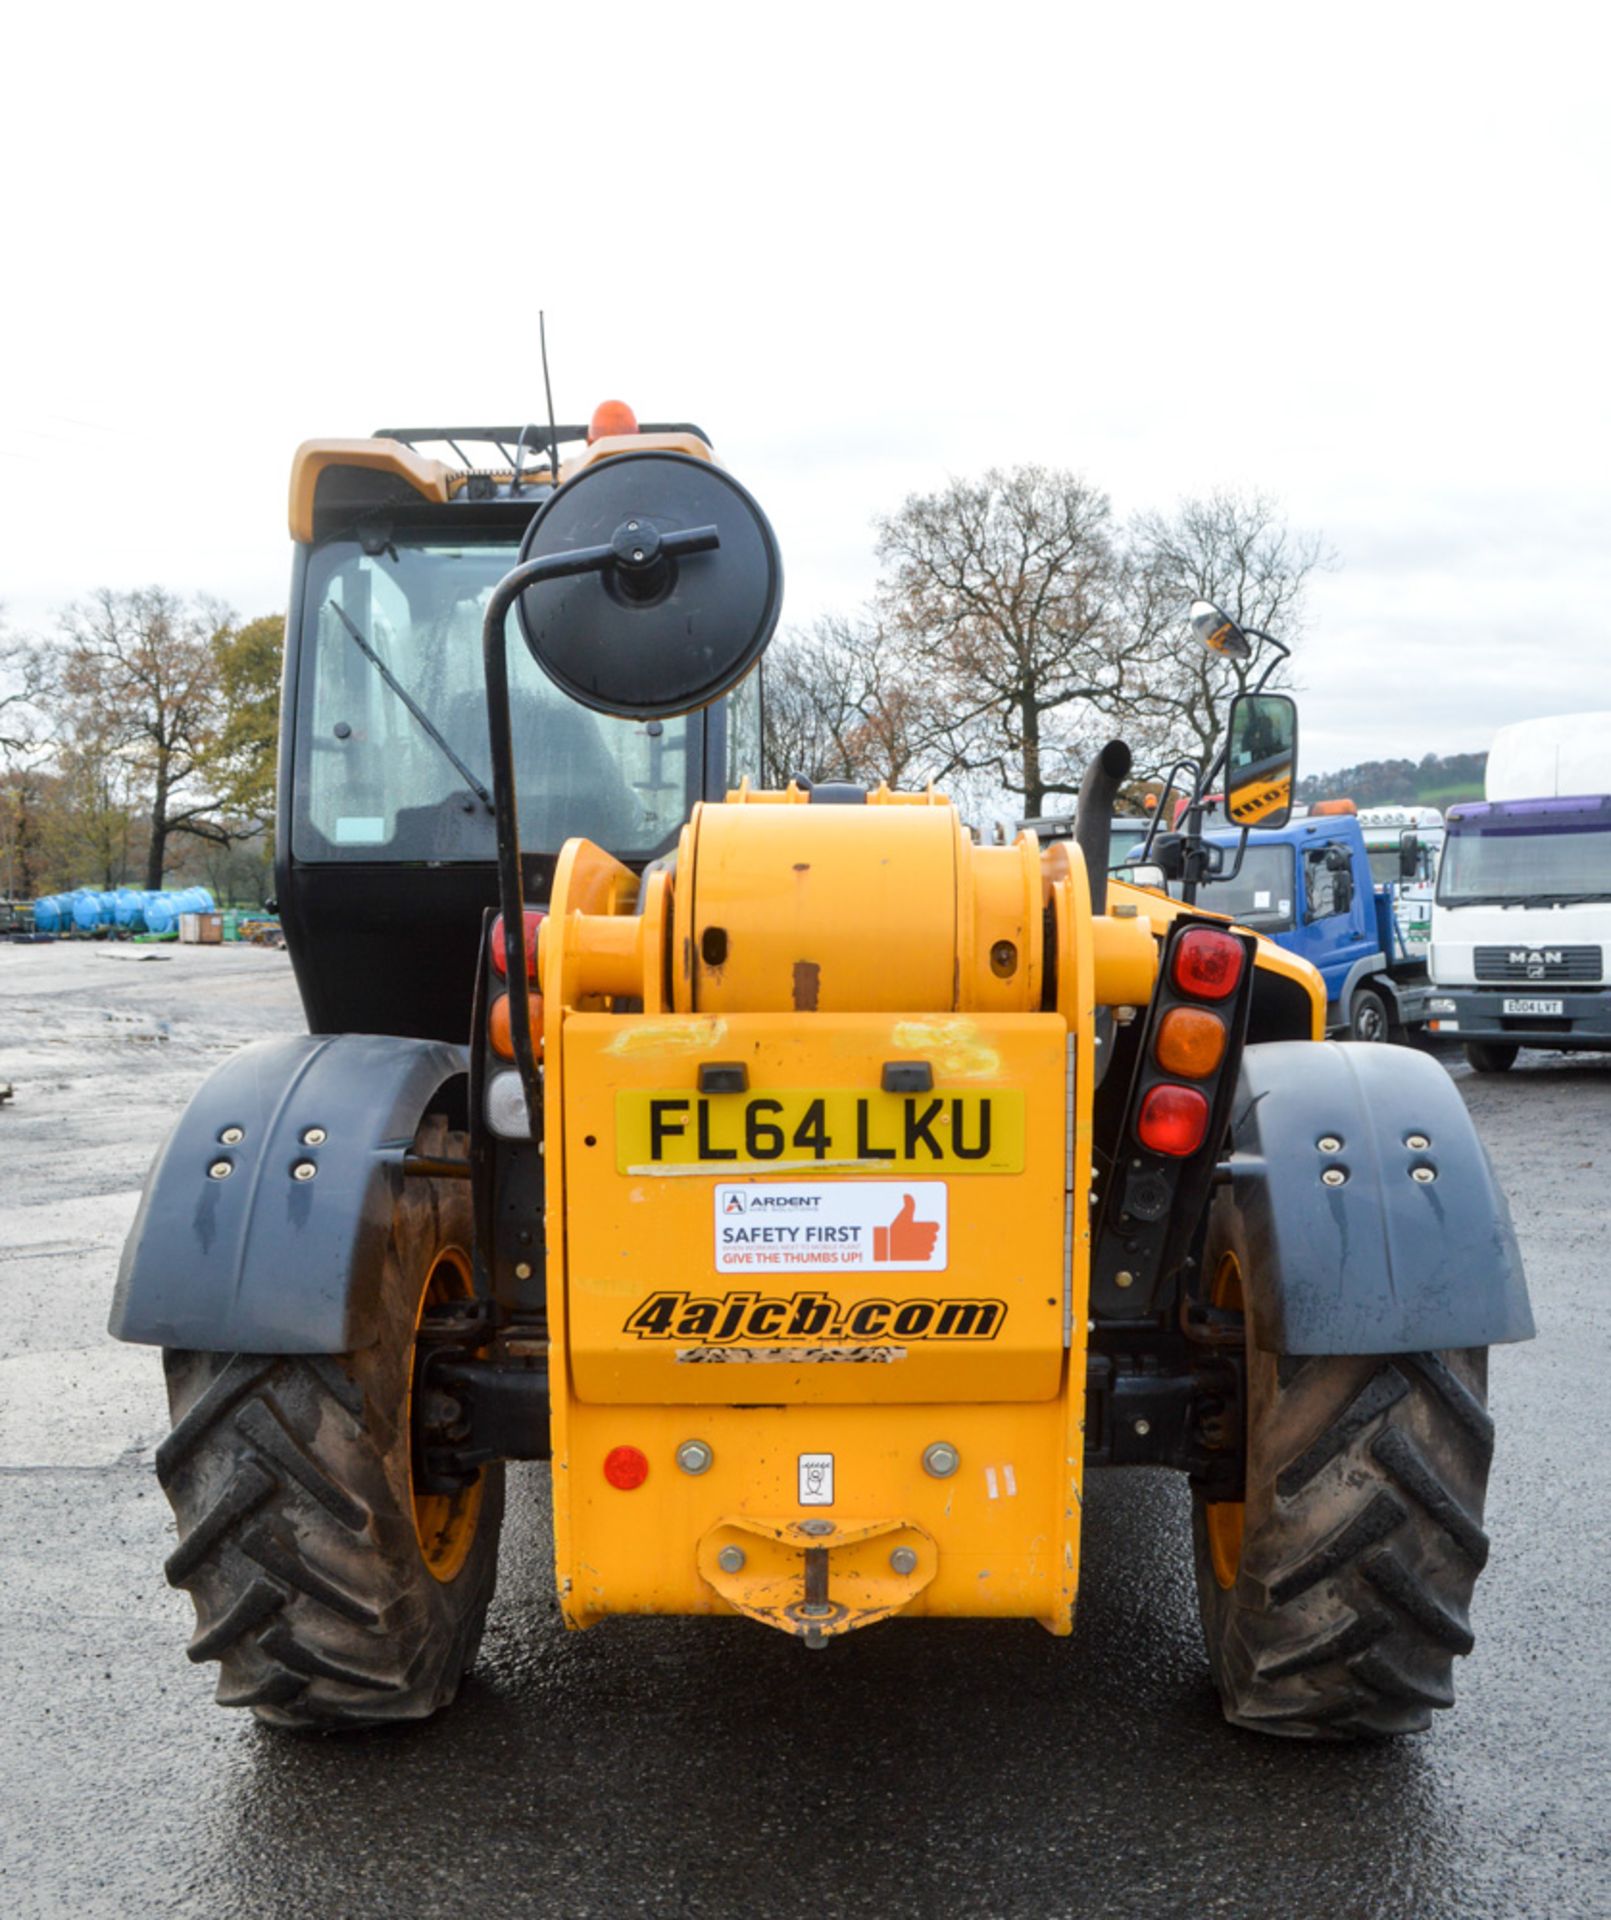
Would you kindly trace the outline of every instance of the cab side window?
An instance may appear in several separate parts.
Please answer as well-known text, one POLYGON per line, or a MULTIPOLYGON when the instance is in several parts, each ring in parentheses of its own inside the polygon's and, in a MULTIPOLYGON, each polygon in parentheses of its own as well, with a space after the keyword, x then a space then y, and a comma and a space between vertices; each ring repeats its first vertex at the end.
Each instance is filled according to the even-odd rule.
POLYGON ((1308 921, 1321 920, 1345 911, 1352 902, 1347 870, 1329 864, 1333 848, 1314 847, 1303 850, 1305 915, 1308 921))

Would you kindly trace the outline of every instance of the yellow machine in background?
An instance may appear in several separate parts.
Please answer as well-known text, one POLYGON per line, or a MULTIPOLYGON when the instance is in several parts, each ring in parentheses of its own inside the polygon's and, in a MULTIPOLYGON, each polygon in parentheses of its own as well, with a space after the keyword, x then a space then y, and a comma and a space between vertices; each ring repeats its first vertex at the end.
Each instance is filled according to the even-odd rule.
MULTIPOLYGON (((164 1346, 175 1425, 157 1460, 180 1529, 168 1576, 196 1600, 194 1658, 220 1661, 220 1699, 279 1725, 335 1727, 425 1716, 451 1699, 479 1639, 496 1572, 506 1459, 552 1459, 556 1588, 572 1628, 621 1614, 741 1615, 817 1647, 893 1616, 1026 1618, 1071 1631, 1087 1469, 1162 1464, 1188 1477, 1207 1663, 1233 1721, 1309 1739, 1418 1730, 1447 1703, 1484 1540, 1486 1347, 1532 1330, 1509 1222, 1458 1095, 1435 1062, 1404 1050, 1323 1044, 1324 988, 1307 964, 1192 904, 1217 860, 1196 828, 1212 780, 1267 826, 1290 812, 1296 756, 1294 705, 1257 687, 1232 703, 1227 751, 1197 771, 1184 834, 1150 836, 1146 856, 1183 897, 1109 881, 1108 830, 1130 752, 1114 741, 1087 770, 1072 841, 980 846, 943 795, 740 778, 747 694, 781 609, 781 561, 766 518, 686 424, 638 435, 618 408, 582 456, 526 473, 526 429, 438 430, 448 446, 491 435, 510 466, 466 473, 419 453, 425 433, 304 448, 292 490, 299 602, 289 647, 281 902, 316 1036, 249 1049, 203 1087, 154 1167, 121 1271, 113 1331, 164 1346), (486 738, 465 719, 461 611, 480 625, 486 738), (505 627, 513 609, 537 673, 511 674, 505 627)), ((1192 617, 1210 647, 1247 660, 1253 638, 1207 602, 1192 617)))

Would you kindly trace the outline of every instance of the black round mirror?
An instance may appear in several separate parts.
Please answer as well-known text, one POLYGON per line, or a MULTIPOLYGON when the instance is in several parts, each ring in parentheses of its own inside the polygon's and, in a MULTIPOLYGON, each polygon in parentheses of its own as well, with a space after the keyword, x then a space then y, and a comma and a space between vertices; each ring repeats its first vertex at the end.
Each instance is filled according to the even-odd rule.
POLYGON ((640 720, 696 711, 730 690, 748 673, 772 637, 782 606, 782 565, 776 538, 761 508, 741 485, 708 461, 669 451, 647 450, 602 460, 562 486, 536 515, 521 546, 522 562, 586 548, 615 547, 619 564, 530 586, 517 601, 521 630, 534 659, 566 694, 596 711, 640 720), (703 527, 715 527, 719 542, 708 551, 666 554, 659 549, 668 534, 703 527))
POLYGON ((1199 598, 1192 603, 1189 615, 1190 624, 1198 639, 1211 650, 1236 660, 1251 660, 1253 649, 1247 636, 1236 622, 1213 603, 1199 598))

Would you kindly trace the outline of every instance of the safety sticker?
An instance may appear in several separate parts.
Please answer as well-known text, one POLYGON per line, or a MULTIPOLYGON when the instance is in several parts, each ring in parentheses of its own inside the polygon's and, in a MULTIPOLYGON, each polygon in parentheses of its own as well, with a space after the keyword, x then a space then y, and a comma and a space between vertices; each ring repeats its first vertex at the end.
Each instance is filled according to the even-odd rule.
POLYGON ((762 1273, 776 1271, 943 1271, 947 1265, 947 1185, 943 1182, 840 1182, 817 1179, 809 1182, 719 1183, 714 1188, 716 1269, 721 1272, 762 1273))
POLYGON ((798 1503, 802 1505, 834 1505, 834 1457, 831 1453, 821 1454, 802 1454, 798 1456, 798 1503))

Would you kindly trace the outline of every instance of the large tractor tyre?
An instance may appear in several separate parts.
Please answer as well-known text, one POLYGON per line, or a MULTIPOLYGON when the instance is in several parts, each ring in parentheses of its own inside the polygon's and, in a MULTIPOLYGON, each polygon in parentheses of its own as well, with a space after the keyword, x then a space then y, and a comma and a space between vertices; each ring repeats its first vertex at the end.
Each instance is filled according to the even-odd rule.
MULTIPOLYGON (((169 1350, 164 1355, 173 1428, 157 1451, 157 1474, 178 1518, 178 1544, 166 1563, 168 1581, 190 1593, 198 1620, 188 1657, 221 1662, 217 1700, 281 1727, 333 1730, 426 1717, 451 1701, 477 1650, 494 1584, 504 1493, 502 1465, 490 1467, 460 1495, 414 1494, 411 1456, 411 1391, 416 1327, 424 1307, 471 1292, 469 1183, 409 1179, 395 1207, 381 1284, 380 1332, 375 1344, 342 1356, 233 1354, 169 1350)), ((465 1158, 468 1141, 435 1115, 421 1129, 415 1151, 433 1157, 465 1158)))
MULTIPOLYGON (((1229 1722, 1265 1733, 1311 1739, 1340 1739, 1422 1732, 1435 1709, 1453 1705, 1452 1661, 1474 1644, 1468 1614, 1474 1583, 1489 1553, 1481 1522, 1494 1433, 1486 1407, 1486 1350, 1354 1357, 1270 1355, 1255 1347, 1250 1315, 1245 1501, 1213 1503, 1194 1497, 1193 1526, 1197 1587, 1211 1670, 1229 1722)), ((1241 1276, 1249 1270, 1245 1226, 1226 1194, 1215 1209, 1206 1253, 1217 1304, 1245 1310, 1241 1276)))
POLYGON ((1372 988, 1362 988, 1353 995, 1350 1008, 1349 1036, 1354 1042, 1373 1043, 1386 1043, 1392 1038, 1392 1024, 1387 1005, 1382 995, 1372 988))
POLYGON ((1496 1074, 1508 1071, 1515 1063, 1519 1050, 1516 1044, 1485 1042, 1472 1040, 1465 1043, 1465 1052, 1469 1065, 1479 1073, 1496 1074))

